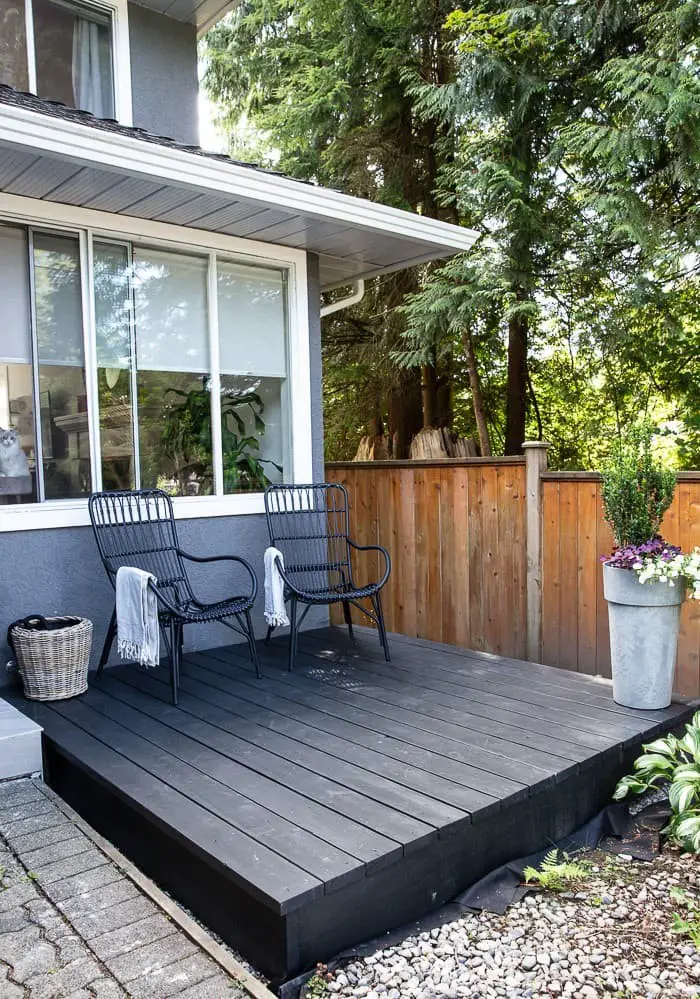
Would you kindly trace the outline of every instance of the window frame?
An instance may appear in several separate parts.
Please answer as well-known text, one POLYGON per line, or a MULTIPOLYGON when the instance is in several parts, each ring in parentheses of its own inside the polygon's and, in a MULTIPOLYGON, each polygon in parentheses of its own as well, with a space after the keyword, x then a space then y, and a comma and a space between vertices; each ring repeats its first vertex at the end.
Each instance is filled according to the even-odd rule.
MULTIPOLYGON (((112 66, 115 112, 116 119, 125 126, 133 125, 130 53, 128 19, 128 0, 80 0, 76 5, 109 16, 111 24, 112 50, 112 66)), ((28 88, 31 93, 37 94, 37 80, 33 0, 24 0, 28 88)))
MULTIPOLYGON (((287 482, 294 483, 313 481, 311 397, 311 370, 306 251, 193 229, 52 203, 40 203, 20 196, 0 195, 0 222, 79 236, 81 243, 81 265, 88 416, 91 439, 92 480, 95 491, 101 486, 101 459, 97 381, 93 265, 91 250, 94 240, 141 243, 176 252, 195 252, 209 254, 209 319, 208 328, 212 387, 220 391, 218 310, 216 296, 216 269, 211 266, 211 258, 217 256, 254 266, 283 269, 287 274, 287 365, 288 425, 286 429, 290 467, 286 471, 287 482)), ((172 498, 177 519, 188 519, 264 513, 263 493, 224 494, 221 452, 220 406, 214 405, 212 429, 216 495, 172 498)), ((88 525, 87 497, 68 500, 53 500, 0 507, 0 532, 88 525)))

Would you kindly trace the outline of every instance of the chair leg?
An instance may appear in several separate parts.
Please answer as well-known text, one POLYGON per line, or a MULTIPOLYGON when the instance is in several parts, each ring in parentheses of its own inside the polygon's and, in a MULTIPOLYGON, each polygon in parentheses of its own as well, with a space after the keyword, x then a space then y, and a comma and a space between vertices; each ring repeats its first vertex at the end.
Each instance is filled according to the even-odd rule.
POLYGON ((297 598, 291 595, 290 602, 290 627, 289 656, 288 668, 291 673, 294 667, 297 645, 297 598))
POLYGON ((170 624, 170 636, 172 701, 173 705, 177 707, 178 701, 179 675, 182 650, 182 625, 178 622, 173 620, 170 624))
POLYGON ((116 606, 113 610, 99 661, 97 672, 98 676, 102 674, 110 653, 112 645, 117 633, 117 627, 116 606))
POLYGON ((256 673, 258 679, 262 678, 261 672, 255 639, 254 631, 251 618, 250 611, 246 609, 245 616, 247 637, 252 661, 255 667, 256 673))
POLYGON ((348 601, 344 600, 342 602, 344 617, 346 623, 348 627, 349 634, 352 639, 353 636, 353 626, 351 614, 351 610, 350 605, 348 601))
POLYGON ((373 595, 372 600, 376 614, 380 641, 383 647, 385 658, 387 662, 391 661, 390 653, 386 630, 384 620, 382 601, 380 591, 373 595))

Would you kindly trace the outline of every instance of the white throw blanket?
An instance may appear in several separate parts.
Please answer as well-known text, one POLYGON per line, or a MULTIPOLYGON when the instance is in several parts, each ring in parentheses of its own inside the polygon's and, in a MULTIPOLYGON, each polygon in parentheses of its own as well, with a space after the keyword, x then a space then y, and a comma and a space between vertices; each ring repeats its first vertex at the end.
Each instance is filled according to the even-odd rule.
POLYGON ((133 567, 120 567, 117 572, 116 583, 116 603, 118 634, 118 653, 122 658, 138 662, 141 666, 154 667, 159 664, 159 631, 157 601, 156 595, 148 585, 150 580, 156 580, 153 575, 143 570, 133 567))
POLYGON ((282 553, 274 547, 267 547, 264 556, 264 575, 265 605, 264 616, 269 626, 273 627, 290 625, 286 610, 284 596, 284 582, 278 568, 278 561, 284 570, 284 561, 282 553))

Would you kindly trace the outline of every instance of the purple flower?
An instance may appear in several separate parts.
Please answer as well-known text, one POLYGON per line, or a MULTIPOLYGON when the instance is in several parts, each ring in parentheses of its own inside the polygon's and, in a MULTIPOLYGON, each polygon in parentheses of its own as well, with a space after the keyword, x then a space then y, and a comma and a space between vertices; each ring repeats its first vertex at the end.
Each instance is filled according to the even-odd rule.
POLYGON ((668 562, 681 553, 681 549, 666 542, 661 536, 658 535, 640 545, 631 545, 615 549, 611 555, 601 557, 601 562, 614 567, 626 569, 640 569, 647 560, 659 560, 668 562))

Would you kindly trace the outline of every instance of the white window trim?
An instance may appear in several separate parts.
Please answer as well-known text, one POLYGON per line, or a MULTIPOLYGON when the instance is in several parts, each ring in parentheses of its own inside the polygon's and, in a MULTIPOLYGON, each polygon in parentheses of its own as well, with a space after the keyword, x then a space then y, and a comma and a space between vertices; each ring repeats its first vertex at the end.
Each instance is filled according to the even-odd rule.
MULTIPOLYGON (((112 63, 115 109, 116 119, 125 126, 133 125, 130 48, 128 18, 128 0, 79 0, 80 5, 109 15, 112 26, 112 63)), ((33 8, 32 0, 25 0, 25 14, 28 80, 30 93, 37 94, 37 85, 33 8)))
MULTIPOLYGON (((305 251, 186 228, 0 193, 0 221, 30 226, 85 232, 88 243, 97 238, 143 241, 168 249, 218 252, 245 263, 284 268, 288 271, 288 372, 286 381, 290 395, 290 482, 309 483, 313 478, 312 453, 311 380, 309 330, 309 310, 306 255, 305 251)), ((67 500, 53 500, 40 503, 0 506, 0 532, 89 526, 87 498, 67 500)), ((264 513, 263 493, 242 493, 229 496, 173 497, 173 506, 177 520, 264 513)), ((88 311, 90 354, 95 342, 94 313, 91 305, 88 311)), ((210 321, 210 338, 216 339, 214 326, 210 321)))

